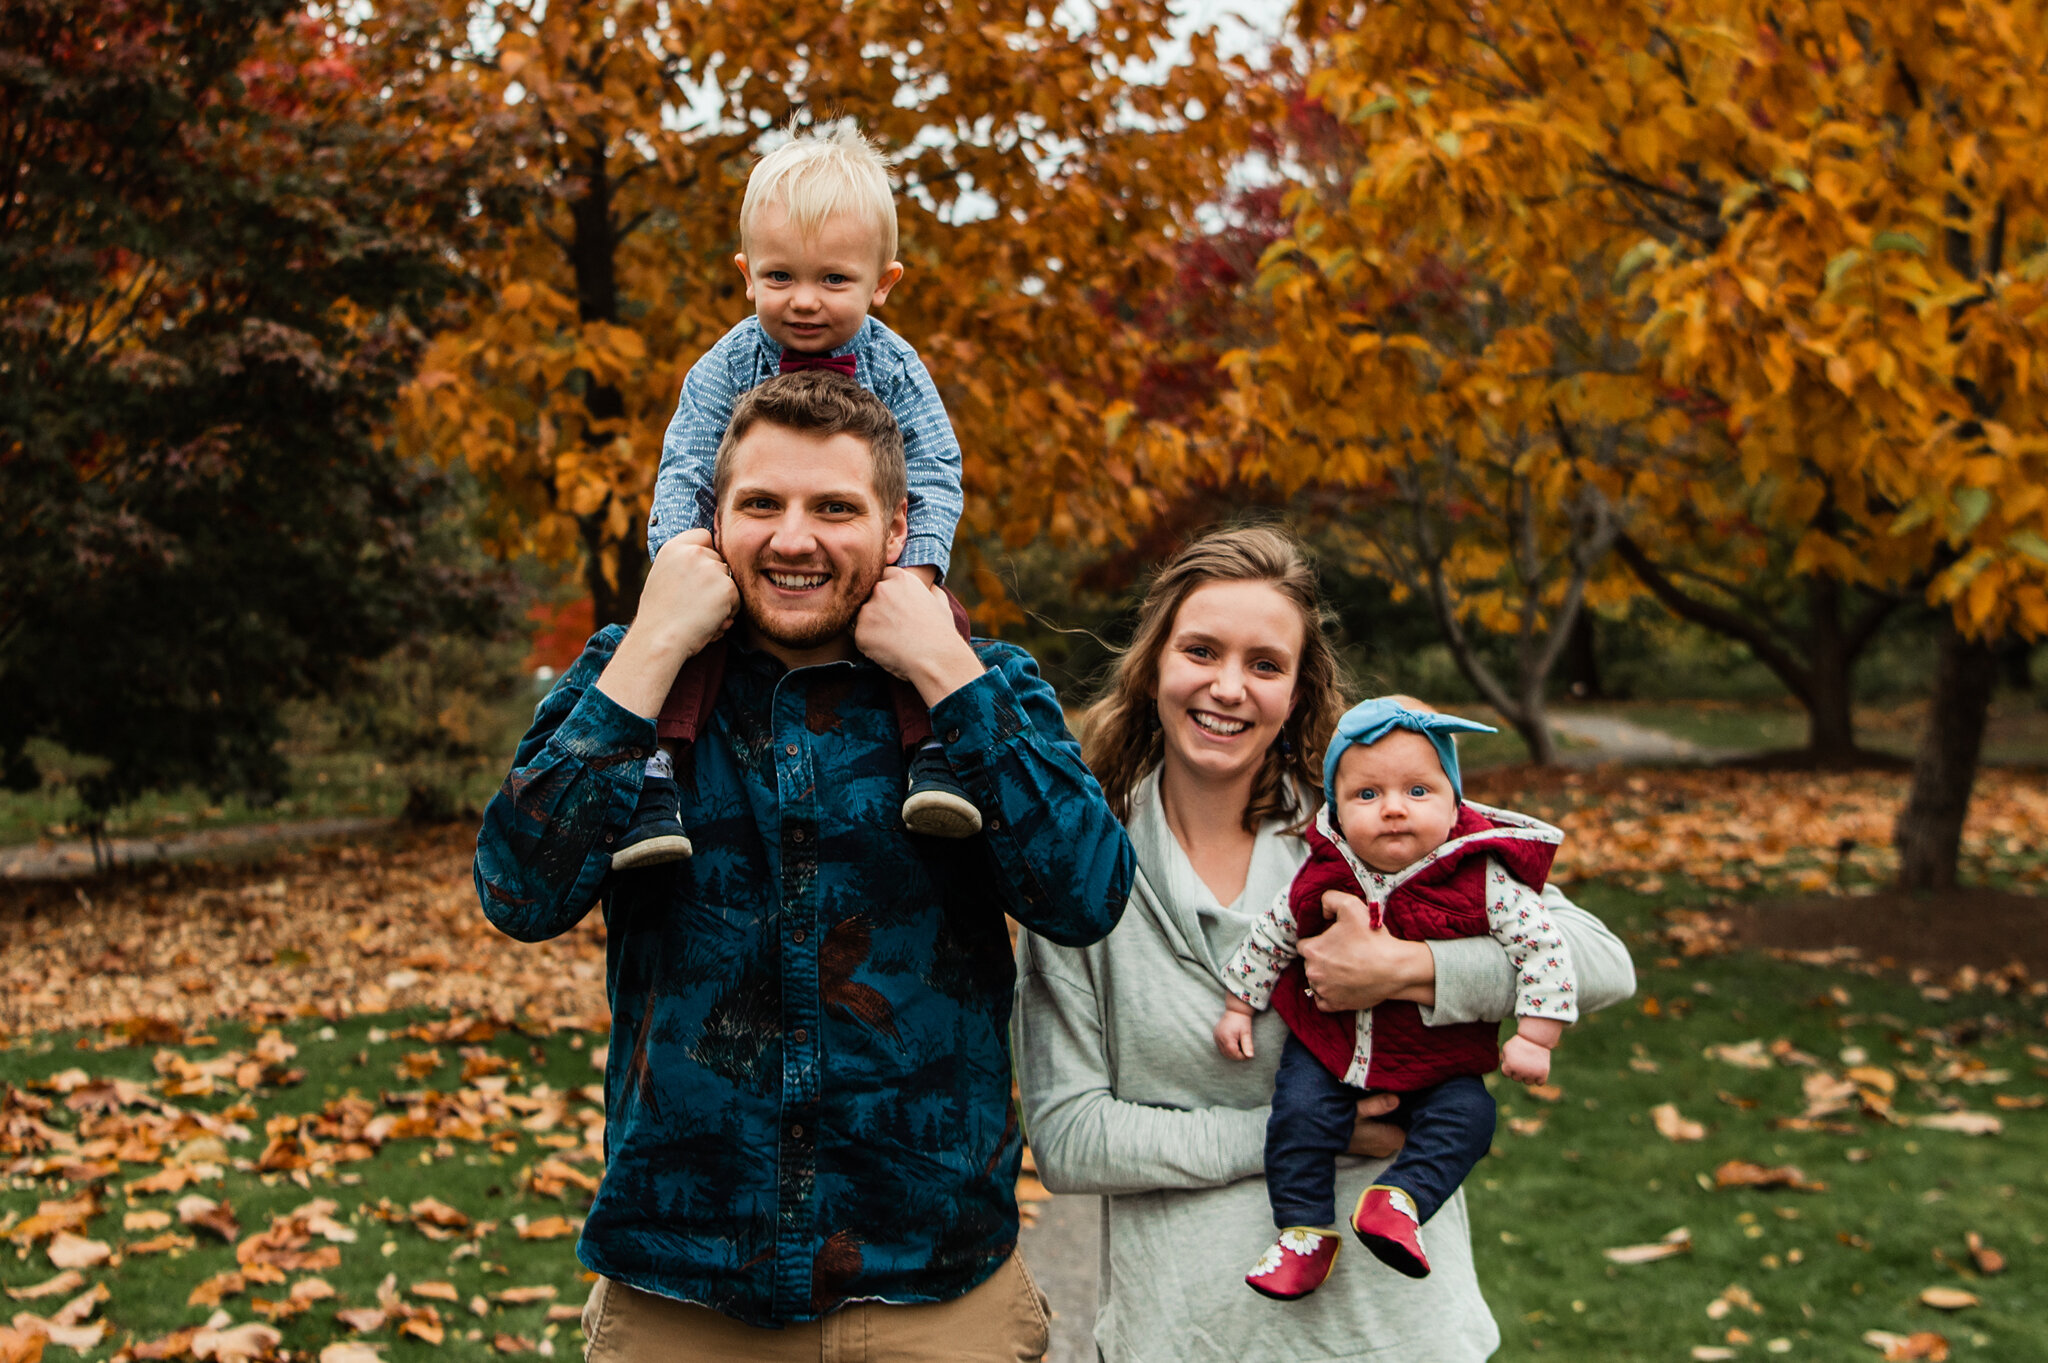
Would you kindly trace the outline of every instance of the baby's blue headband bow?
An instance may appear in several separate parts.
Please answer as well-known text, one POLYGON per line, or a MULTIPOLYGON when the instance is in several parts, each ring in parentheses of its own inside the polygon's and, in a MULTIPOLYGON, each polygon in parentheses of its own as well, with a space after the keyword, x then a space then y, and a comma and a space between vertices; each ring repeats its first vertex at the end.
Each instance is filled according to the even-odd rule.
POLYGON ((1324 769, 1326 795, 1333 825, 1337 818, 1337 771, 1343 753, 1354 745, 1371 745, 1398 728, 1420 733, 1432 743, 1456 797, 1462 802, 1462 784, 1453 735, 1457 732, 1499 732, 1491 726, 1447 714, 1411 710, 1390 697, 1365 701, 1346 712, 1340 719, 1327 750, 1324 769))

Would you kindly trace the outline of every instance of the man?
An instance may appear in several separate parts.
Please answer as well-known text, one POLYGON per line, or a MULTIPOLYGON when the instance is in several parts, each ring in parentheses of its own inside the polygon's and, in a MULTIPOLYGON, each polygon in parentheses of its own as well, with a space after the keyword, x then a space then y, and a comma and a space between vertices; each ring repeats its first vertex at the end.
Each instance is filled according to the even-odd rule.
POLYGON ((961 639, 943 595, 891 563, 905 540, 905 473, 901 436, 886 406, 842 375, 813 370, 774 378, 741 398, 717 456, 715 534, 678 535, 655 559, 632 628, 600 631, 542 704, 480 834, 474 873, 490 921, 522 941, 555 936, 604 900, 613 1024, 607 1071, 607 1169, 578 1248, 599 1278, 585 1316, 591 1359, 1033 1359, 1046 1348, 1044 1301, 1015 1257, 1020 1139, 1010 1098, 1008 1031, 1013 969, 1004 913, 1060 944, 1086 945, 1110 931, 1131 887, 1133 855, 1028 654, 1007 645, 961 639), (730 627, 735 643, 713 719, 679 778, 688 825, 711 834, 693 859, 610 879, 607 849, 626 828, 655 736, 653 720, 682 662, 730 627), (963 842, 914 836, 896 818, 905 773, 887 674, 917 687, 948 759, 988 816, 984 832, 963 842))

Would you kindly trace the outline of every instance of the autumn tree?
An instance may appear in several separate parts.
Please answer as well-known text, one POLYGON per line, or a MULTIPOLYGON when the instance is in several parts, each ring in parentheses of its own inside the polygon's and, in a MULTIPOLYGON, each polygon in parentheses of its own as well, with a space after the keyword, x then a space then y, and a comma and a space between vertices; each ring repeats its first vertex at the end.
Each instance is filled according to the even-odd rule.
MULTIPOLYGON (((1112 0, 1077 17, 1023 0, 944 3, 667 6, 633 0, 483 6, 498 35, 490 48, 458 55, 525 120, 530 193, 524 215, 501 247, 476 261, 495 286, 460 328, 438 339, 409 405, 411 447, 465 460, 492 490, 498 546, 579 559, 601 621, 629 618, 644 568, 645 521, 662 436, 687 366, 747 311, 734 265, 739 197, 753 157, 783 131, 851 117, 888 152, 895 168, 907 274, 884 319, 916 343, 938 382, 967 455, 965 546, 977 532, 1021 545, 1041 532, 1103 546, 1150 516, 1177 479, 1187 442, 1170 423, 1137 420, 1128 446, 1104 441, 1110 405, 1137 387, 1155 355, 1131 315, 1174 283, 1173 251, 1244 141, 1254 103, 1200 34, 1153 80, 1171 14, 1161 0, 1112 0)), ((470 10, 453 7, 451 32, 468 26, 470 10)))
POLYGON ((281 0, 253 3, 19 1, 0 10, 0 499, 0 664, 10 700, 0 718, 0 750, 16 785, 36 780, 23 745, 41 737, 112 764, 82 787, 89 806, 102 811, 142 790, 191 782, 216 790, 275 791, 280 704, 333 689, 351 667, 415 628, 485 624, 493 607, 480 581, 434 560, 420 545, 455 510, 438 473, 401 462, 385 434, 391 404, 418 357, 421 323, 457 282, 448 253, 468 230, 471 164, 456 146, 414 138, 421 123, 457 123, 450 93, 380 61, 409 31, 403 5, 353 30, 281 0))
MULTIPOLYGON (((2045 243, 2038 70, 2048 41, 2039 4, 1967 3, 1942 8, 1701 0, 1446 4, 1394 0, 1340 11, 1311 6, 1301 18, 1320 37, 1321 95, 1371 143, 1344 212, 1368 251, 1379 242, 1457 250, 1532 316, 1593 319, 1633 346, 1639 360, 1599 400, 1610 415, 1645 420, 1645 448, 1723 447, 1755 495, 1748 514, 1796 540, 1791 570, 1885 593, 1921 588, 1947 620, 1929 734, 1899 837, 1909 887, 1950 882, 1992 668, 1973 663, 1990 638, 2047 630, 2048 492, 2035 359, 2045 317, 2036 255, 2045 243), (1670 420, 1679 389, 1721 414, 1708 431, 1670 420)), ((1612 487, 1637 532, 1695 494, 1689 479, 1643 464, 1612 487)), ((1372 418, 1409 398, 1410 387, 1368 408, 1372 418)), ((1387 344, 1369 335, 1346 338, 1354 354, 1387 344)))

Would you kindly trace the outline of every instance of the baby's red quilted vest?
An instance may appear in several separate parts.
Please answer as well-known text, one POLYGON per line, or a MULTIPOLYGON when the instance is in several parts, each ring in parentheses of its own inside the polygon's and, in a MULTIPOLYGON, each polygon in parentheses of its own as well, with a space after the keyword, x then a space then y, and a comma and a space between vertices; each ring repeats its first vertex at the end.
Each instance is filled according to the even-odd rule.
MULTIPOLYGON (((1488 935, 1483 868, 1489 855, 1526 886, 1542 888, 1557 850, 1554 830, 1545 838, 1489 817, 1494 812, 1467 802, 1440 853, 1396 886, 1384 904, 1384 924, 1392 935, 1411 942, 1488 935)), ((1387 1001, 1371 1010, 1372 1043, 1367 1088, 1398 1092, 1421 1090, 1458 1075, 1482 1075, 1499 1067, 1498 1024, 1479 1022, 1429 1028, 1423 1023, 1419 1006, 1405 1001, 1387 1001)), ((1324 1013, 1307 996, 1302 963, 1297 959, 1277 981, 1271 1003, 1293 1032, 1331 1072, 1342 1079, 1350 1069, 1356 1042, 1355 1012, 1324 1013)), ((1321 906, 1324 891, 1340 890, 1369 900, 1338 847, 1325 834, 1320 820, 1306 832, 1311 854, 1290 885, 1289 899, 1301 939, 1320 933, 1328 923, 1321 906)))

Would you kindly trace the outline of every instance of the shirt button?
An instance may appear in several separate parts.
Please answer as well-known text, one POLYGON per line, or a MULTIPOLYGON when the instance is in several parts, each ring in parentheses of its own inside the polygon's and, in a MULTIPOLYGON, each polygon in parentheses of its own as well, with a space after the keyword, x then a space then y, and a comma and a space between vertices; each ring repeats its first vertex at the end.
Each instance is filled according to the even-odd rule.
POLYGON ((800 1044, 807 1042, 808 1038, 807 1030, 803 1028, 797 1028, 792 1034, 793 1040, 800 1044))
POLYGON ((992 819, 989 823, 989 827, 991 831, 1000 831, 1002 827, 1002 821, 999 819, 992 819))
POLYGON ((792 933, 792 941, 798 944, 802 944, 808 936, 804 928, 796 928, 792 933))
POLYGON ((801 829, 793 830, 792 837, 792 842, 801 843, 805 841, 806 835, 805 831, 801 829))
POLYGON ((945 736, 945 740, 948 744, 957 743, 961 737, 961 732, 957 727, 949 730, 945 736))
POLYGON ((802 1139, 804 1135, 804 1127, 800 1124, 793 1124, 790 1129, 790 1134, 793 1139, 802 1139))
POLYGON ((798 752, 798 745, 794 743, 788 743, 785 748, 786 755, 795 756, 798 752))

